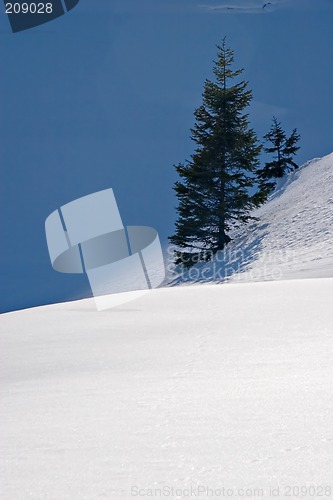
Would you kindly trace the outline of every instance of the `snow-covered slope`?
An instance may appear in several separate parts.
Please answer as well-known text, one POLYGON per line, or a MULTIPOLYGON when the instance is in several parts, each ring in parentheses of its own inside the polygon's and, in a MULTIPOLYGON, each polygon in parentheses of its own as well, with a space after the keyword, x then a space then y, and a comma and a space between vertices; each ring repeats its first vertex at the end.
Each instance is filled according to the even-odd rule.
POLYGON ((254 212, 255 216, 259 217, 259 221, 246 226, 237 234, 232 235, 234 240, 226 247, 225 252, 220 252, 212 263, 197 265, 188 273, 170 277, 170 284, 179 284, 193 282, 219 282, 224 280, 245 282, 286 279, 324 277, 333 277, 333 153, 323 158, 310 161, 298 171, 288 175, 280 181, 270 200, 262 207, 254 212))
POLYGON ((332 278, 263 283, 214 285, 170 288, 155 290, 133 303, 98 314, 92 300, 44 307, 6 314, 1 317, 0 353, 1 397, 0 415, 1 449, 0 497, 4 500, 83 500, 147 498, 272 498, 268 490, 280 488, 279 498, 290 498, 290 487, 296 486, 292 498, 328 498, 332 491, 333 421, 333 343, 332 278))
POLYGON ((283 179, 269 202, 256 213, 261 221, 249 225, 214 262, 192 268, 190 277, 180 276, 174 283, 189 283, 193 281, 270 281, 258 283, 231 283, 157 289, 135 301, 103 313, 97 313, 92 299, 5 314, 1 318, 0 351, 1 400, 0 413, 0 498, 6 500, 82 500, 148 498, 217 498, 328 497, 332 495, 333 413, 333 309, 333 154, 310 162, 298 172, 283 179))

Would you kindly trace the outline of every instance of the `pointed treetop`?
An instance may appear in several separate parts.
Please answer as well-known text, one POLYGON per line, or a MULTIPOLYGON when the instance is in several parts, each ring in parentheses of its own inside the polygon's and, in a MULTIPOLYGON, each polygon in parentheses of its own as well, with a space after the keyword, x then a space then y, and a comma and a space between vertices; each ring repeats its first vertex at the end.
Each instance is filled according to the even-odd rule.
POLYGON ((214 61, 214 67, 213 71, 219 83, 225 84, 226 80, 230 78, 234 78, 243 73, 244 69, 242 68, 234 71, 230 68, 234 62, 234 52, 231 48, 227 46, 226 41, 226 37, 224 37, 221 45, 217 45, 218 53, 217 55, 218 57, 217 61, 214 61))

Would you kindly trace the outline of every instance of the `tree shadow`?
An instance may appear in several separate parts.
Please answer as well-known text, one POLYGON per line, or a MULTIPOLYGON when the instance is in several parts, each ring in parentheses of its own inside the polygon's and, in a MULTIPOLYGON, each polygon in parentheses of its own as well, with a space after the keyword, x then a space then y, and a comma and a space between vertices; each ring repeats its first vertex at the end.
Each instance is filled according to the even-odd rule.
POLYGON ((169 286, 174 286, 182 284, 209 283, 221 283, 229 281, 232 276, 238 275, 244 273, 250 269, 252 264, 260 258, 263 248, 263 241, 268 233, 268 223, 262 224, 256 222, 249 225, 244 228, 243 233, 229 243, 224 250, 218 251, 211 261, 198 263, 189 269, 183 269, 179 266, 176 267, 173 275, 169 281, 169 286))

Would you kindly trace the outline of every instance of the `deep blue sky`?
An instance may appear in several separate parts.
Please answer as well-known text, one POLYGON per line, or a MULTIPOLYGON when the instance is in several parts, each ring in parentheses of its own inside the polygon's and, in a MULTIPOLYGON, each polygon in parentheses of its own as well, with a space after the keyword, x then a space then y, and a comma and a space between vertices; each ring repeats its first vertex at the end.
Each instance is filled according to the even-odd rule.
MULTIPOLYGON (((333 152, 332 118, 333 114, 333 10, 332 1, 280 0, 277 9, 270 13, 239 9, 230 14, 209 7, 223 6, 223 2, 208 0, 206 8, 194 0, 81 0, 78 6, 66 15, 52 22, 28 31, 12 34, 1 2, 0 25, 0 56, 1 66, 0 89, 1 242, 1 310, 8 310, 81 297, 90 292, 86 277, 60 274, 51 269, 44 233, 44 221, 53 210, 74 199, 112 186, 125 224, 154 226, 164 243, 173 230, 176 202, 172 189, 176 177, 172 164, 188 159, 193 149, 189 136, 194 108, 200 104, 204 79, 212 76, 212 62, 216 54, 215 46, 225 36, 235 52, 237 66, 245 67, 244 77, 249 80, 254 97, 250 121, 260 137, 268 130, 273 115, 278 116, 287 132, 296 126, 302 136, 299 163, 333 152)), ((231 1, 224 5, 263 5, 258 1, 231 1)))

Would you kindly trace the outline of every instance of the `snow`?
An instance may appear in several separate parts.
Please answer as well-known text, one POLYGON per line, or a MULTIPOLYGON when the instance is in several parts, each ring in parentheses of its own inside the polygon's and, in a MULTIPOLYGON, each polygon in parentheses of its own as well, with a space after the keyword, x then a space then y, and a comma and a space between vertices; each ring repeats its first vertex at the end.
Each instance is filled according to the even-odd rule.
POLYGON ((197 282, 221 282, 227 280, 233 282, 271 281, 284 279, 319 278, 333 277, 333 153, 321 159, 315 159, 305 164, 297 171, 289 174, 279 181, 275 191, 268 202, 252 214, 259 218, 258 222, 251 223, 231 235, 233 240, 226 248, 224 252, 219 252, 212 263, 196 265, 189 273, 180 273, 176 275, 169 275, 169 284, 176 285, 197 282))
MULTIPOLYGON (((187 286, 154 290, 138 300, 109 311, 97 312, 92 299, 43 307, 2 315, 0 336, 2 395, 0 411, 1 439, 0 497, 5 500, 82 500, 148 498, 198 498, 196 487, 221 488, 221 494, 208 497, 203 492, 199 498, 222 498, 222 487, 232 489, 232 498, 270 498, 269 489, 280 487, 280 497, 285 498, 286 486, 322 487, 332 486, 333 415, 333 320, 332 303, 333 279, 307 279, 261 283, 187 286), (158 493, 164 487, 164 495, 158 493)), ((313 498, 309 489, 303 498, 313 498)), ((277 196, 274 203, 282 203, 277 196)))
POLYGON ((156 289, 137 299, 107 311, 97 312, 93 299, 36 308, 2 315, 0 339, 2 394, 0 410, 0 498, 6 500, 83 500, 147 498, 315 498, 332 496, 333 410, 333 302, 333 155, 312 161, 280 181, 269 202, 257 211, 260 221, 247 226, 212 263, 197 265, 193 269, 197 276, 179 275, 171 283, 191 285, 156 289))

